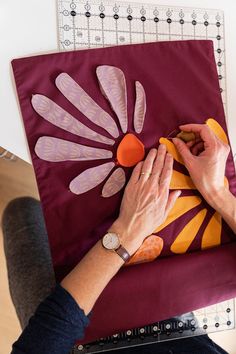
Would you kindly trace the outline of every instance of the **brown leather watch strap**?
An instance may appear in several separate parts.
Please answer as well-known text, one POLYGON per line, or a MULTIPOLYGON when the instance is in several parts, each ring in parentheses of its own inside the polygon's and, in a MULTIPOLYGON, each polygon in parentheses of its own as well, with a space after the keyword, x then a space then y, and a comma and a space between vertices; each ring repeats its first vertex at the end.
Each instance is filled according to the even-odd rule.
POLYGON ((131 257, 130 255, 125 248, 120 245, 115 251, 125 262, 129 260, 131 257))

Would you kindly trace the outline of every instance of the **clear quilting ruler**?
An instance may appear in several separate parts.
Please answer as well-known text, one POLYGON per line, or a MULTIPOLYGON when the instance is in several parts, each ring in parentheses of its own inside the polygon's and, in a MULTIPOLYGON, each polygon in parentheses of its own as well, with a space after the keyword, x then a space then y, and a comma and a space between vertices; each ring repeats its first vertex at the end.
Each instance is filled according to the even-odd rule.
POLYGON ((226 80, 225 57, 224 18, 224 13, 220 10, 186 7, 173 7, 161 5, 156 5, 148 3, 137 3, 91 0, 93 1, 77 0, 58 0, 58 16, 59 48, 64 51, 85 48, 100 47, 136 43, 140 43, 156 41, 198 39, 208 39, 213 40, 222 98, 227 113, 226 100, 226 80))
POLYGON ((157 322, 150 325, 132 329, 103 338, 101 338, 94 342, 88 343, 85 345, 78 345, 73 348, 72 354, 88 354, 110 352, 110 351, 129 347, 129 348, 166 341, 212 333, 234 328, 234 300, 229 300, 216 305, 214 305, 177 317, 169 319, 165 321, 157 322))

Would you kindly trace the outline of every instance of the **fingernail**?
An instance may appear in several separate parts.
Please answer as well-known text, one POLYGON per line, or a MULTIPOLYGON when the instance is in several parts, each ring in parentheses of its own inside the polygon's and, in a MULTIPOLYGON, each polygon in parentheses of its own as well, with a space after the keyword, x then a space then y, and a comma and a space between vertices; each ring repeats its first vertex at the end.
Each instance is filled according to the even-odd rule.
POLYGON ((177 197, 179 197, 181 195, 182 191, 178 191, 177 193, 177 197))

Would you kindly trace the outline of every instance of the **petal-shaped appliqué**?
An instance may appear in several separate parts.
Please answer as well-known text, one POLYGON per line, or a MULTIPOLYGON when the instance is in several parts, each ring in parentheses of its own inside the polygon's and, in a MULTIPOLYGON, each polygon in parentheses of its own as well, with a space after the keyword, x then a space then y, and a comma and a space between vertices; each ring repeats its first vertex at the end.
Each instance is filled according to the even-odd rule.
POLYGON ((167 151, 172 155, 175 160, 182 164, 184 164, 183 160, 176 148, 175 146, 169 139, 161 137, 159 140, 160 145, 161 144, 165 144, 166 146, 167 151))
POLYGON ((196 188, 191 178, 188 176, 182 173, 175 170, 173 170, 170 185, 170 189, 196 189, 196 188))
POLYGON ((170 211, 165 222, 158 227, 156 228, 154 232, 156 233, 160 231, 166 227, 168 225, 177 219, 181 216, 197 206, 202 202, 201 198, 200 198, 196 196, 186 196, 182 197, 179 197, 176 201, 173 207, 170 211))
POLYGON ((217 246, 221 244, 221 237, 222 223, 222 219, 221 215, 217 212, 215 212, 211 218, 209 222, 204 231, 202 238, 202 246, 201 244, 202 249, 205 249, 217 246))
POLYGON ((32 95, 32 105, 35 110, 40 116, 54 125, 60 128, 76 135, 82 137, 95 141, 111 145, 113 145, 115 141, 95 132, 80 122, 58 105, 46 96, 40 94, 32 95))
POLYGON ((141 263, 148 262, 155 260, 160 254, 163 248, 163 239, 158 236, 154 235, 150 235, 145 239, 143 243, 130 259, 129 261, 125 263, 125 265, 129 265, 141 263))
POLYGON ((61 73, 56 79, 56 86, 67 99, 81 112, 90 120, 94 123, 101 127, 111 134, 112 136, 116 138, 119 136, 119 132, 115 122, 111 116, 106 112, 85 92, 81 86, 77 83, 66 73, 61 73))
POLYGON ((105 197, 111 197, 122 189, 126 181, 125 173, 123 169, 121 168, 117 168, 111 175, 106 182, 102 190, 102 196, 105 197))
POLYGON ((139 81, 137 81, 135 82, 136 92, 136 99, 134 113, 134 128, 137 133, 139 133, 142 131, 145 117, 146 111, 146 97, 144 89, 142 85, 139 81))
POLYGON ((43 136, 39 138, 37 142, 35 147, 35 151, 38 157, 44 160, 53 162, 64 161, 70 161, 68 160, 77 161, 103 159, 112 158, 112 152, 108 150, 86 146, 54 137, 43 136))
POLYGON ((116 114, 119 120, 123 133, 127 132, 128 119, 127 118, 127 94, 126 83, 124 74, 121 69, 111 66, 107 65, 97 66, 96 72, 99 82, 101 90, 104 95, 110 103, 112 108, 116 114))
POLYGON ((187 252, 187 251, 197 234, 200 228, 207 213, 207 209, 204 208, 195 215, 185 226, 182 230, 177 236, 175 240, 171 246, 171 251, 174 253, 181 254, 187 252))
POLYGON ((127 167, 131 167, 136 165, 139 161, 143 160, 143 159, 145 155, 145 149, 144 145, 134 134, 130 133, 129 133, 124 136, 117 149, 117 160, 120 165, 127 167))
POLYGON ((206 120, 206 123, 211 130, 215 133, 215 135, 225 143, 227 144, 229 143, 228 140, 227 136, 225 132, 221 126, 215 119, 211 118, 210 118, 206 120))
POLYGON ((98 166, 87 169, 80 174, 70 182, 70 186, 69 187, 71 191, 73 193, 78 195, 88 191, 94 188, 102 182, 107 176, 115 165, 115 163, 111 162, 109 162, 98 166))

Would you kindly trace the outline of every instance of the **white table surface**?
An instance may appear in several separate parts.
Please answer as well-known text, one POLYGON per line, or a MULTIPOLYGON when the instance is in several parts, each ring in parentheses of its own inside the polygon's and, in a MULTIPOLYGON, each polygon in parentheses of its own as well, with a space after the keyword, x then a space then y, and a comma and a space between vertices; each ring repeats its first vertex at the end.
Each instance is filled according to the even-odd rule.
MULTIPOLYGON (((30 162, 30 156, 24 131, 23 124, 15 91, 15 88, 10 63, 13 58, 28 56, 39 53, 43 53, 54 52, 58 50, 57 31, 56 0, 0 0, 0 103, 1 107, 0 130, 0 146, 8 150, 24 160, 30 162)), ((223 9, 225 13, 226 58, 227 76, 228 127, 232 146, 235 153, 236 151, 236 47, 236 0, 168 0, 158 3, 154 0, 149 0, 146 2, 174 6, 185 6, 223 9)))

